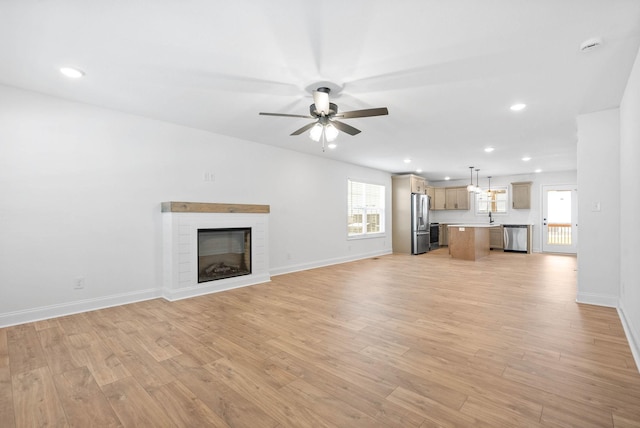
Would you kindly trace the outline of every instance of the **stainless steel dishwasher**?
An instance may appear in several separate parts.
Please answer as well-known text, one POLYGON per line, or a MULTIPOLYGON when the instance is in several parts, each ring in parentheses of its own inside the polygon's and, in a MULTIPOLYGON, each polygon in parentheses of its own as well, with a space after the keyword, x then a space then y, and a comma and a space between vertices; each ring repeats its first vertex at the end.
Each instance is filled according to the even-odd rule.
POLYGON ((528 225, 508 225, 503 225, 504 235, 504 252, 518 252, 527 253, 528 251, 527 245, 528 245, 528 225))

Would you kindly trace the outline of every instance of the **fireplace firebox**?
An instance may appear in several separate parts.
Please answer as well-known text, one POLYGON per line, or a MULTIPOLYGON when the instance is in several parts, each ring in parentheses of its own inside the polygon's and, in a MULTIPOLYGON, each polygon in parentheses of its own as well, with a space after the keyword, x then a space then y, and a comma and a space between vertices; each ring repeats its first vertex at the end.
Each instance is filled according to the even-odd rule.
POLYGON ((198 283, 251 274, 251 228, 219 228, 217 229, 198 229, 198 283))

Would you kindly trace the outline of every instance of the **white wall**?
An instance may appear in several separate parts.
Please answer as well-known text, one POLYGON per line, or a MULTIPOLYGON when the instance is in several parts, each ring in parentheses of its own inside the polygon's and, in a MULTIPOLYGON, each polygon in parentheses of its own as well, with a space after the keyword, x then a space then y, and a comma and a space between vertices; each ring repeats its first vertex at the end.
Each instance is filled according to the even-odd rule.
MULTIPOLYGON (((576 185, 577 181, 576 171, 567 171, 565 172, 544 173, 508 176, 492 177, 491 188, 506 187, 511 192, 510 183, 532 181, 531 196, 531 209, 508 209, 508 214, 493 214, 496 223, 503 224, 533 224, 533 252, 541 252, 542 232, 542 185, 576 185)), ((446 223, 490 223, 487 215, 476 215, 475 199, 472 195, 470 202, 470 210, 458 211, 454 210, 432 211, 432 221, 446 223)), ((435 187, 466 186, 470 181, 461 180, 459 181, 446 181, 430 182, 429 184, 435 187)), ((485 177, 479 177, 480 187, 487 187, 489 180, 485 177)))
POLYGON ((640 50, 627 85, 620 109, 620 123, 621 127, 620 144, 620 186, 621 190, 620 213, 620 228, 621 232, 620 243, 620 313, 637 363, 640 367, 640 220, 638 216, 640 210, 640 134, 640 50))
POLYGON ((620 125, 618 108, 594 113, 580 115, 577 120, 578 132, 578 182, 579 196, 578 200, 579 220, 578 265, 578 302, 588 303, 614 307, 618 306, 620 275, 620 177, 619 173, 620 157, 620 125), (600 210, 595 209, 596 204, 600 205, 600 210))
POLYGON ((179 201, 266 204, 272 206, 269 221, 270 273, 275 274, 391 252, 391 215, 387 216, 387 238, 350 241, 346 239, 346 178, 361 179, 387 185, 387 206, 390 213, 391 178, 387 173, 209 133, 202 131, 45 96, 0 85, 0 326, 39 318, 154 297, 161 286, 161 201, 179 201), (85 278, 85 289, 75 291, 73 287, 77 277, 85 278), (213 172, 216 181, 203 181, 204 172, 213 172))

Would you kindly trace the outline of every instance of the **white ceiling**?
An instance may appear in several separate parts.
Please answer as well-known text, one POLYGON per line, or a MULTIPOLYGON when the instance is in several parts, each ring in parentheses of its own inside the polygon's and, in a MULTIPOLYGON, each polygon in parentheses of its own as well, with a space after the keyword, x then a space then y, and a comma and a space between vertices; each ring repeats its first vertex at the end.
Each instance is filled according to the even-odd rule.
POLYGON ((428 180, 467 178, 472 165, 480 169, 480 177, 530 173, 540 167, 544 172, 576 169, 576 115, 618 106, 632 65, 640 45, 640 0, 441 0, 391 1, 211 0, 1 0, 0 5, 0 83, 248 140, 393 172, 408 172, 420 167, 428 180), (342 111, 387 106, 390 116, 344 120, 363 131, 355 137, 340 133, 337 149, 324 151, 306 135, 288 136, 309 121, 305 119, 258 116, 258 112, 307 114, 317 82, 327 82, 341 90, 330 97, 342 111), (69 64, 87 72, 84 78, 73 81, 59 75, 58 68, 69 64), (605 42, 595 50, 580 53, 580 43, 597 35, 605 42), (520 113, 510 112, 509 105, 522 101, 529 106, 520 113), (488 145, 496 148, 490 155, 482 150, 488 145), (520 159, 526 155, 532 158, 528 163, 520 159))

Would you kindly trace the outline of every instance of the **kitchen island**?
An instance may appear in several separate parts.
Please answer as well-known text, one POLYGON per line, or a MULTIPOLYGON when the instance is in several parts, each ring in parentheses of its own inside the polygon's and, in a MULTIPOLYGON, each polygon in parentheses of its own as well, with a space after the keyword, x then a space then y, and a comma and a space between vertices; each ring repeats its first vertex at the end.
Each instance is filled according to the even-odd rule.
POLYGON ((490 255, 490 228, 495 226, 491 224, 453 224, 448 226, 449 242, 449 252, 452 258, 468 260, 476 260, 490 255))

